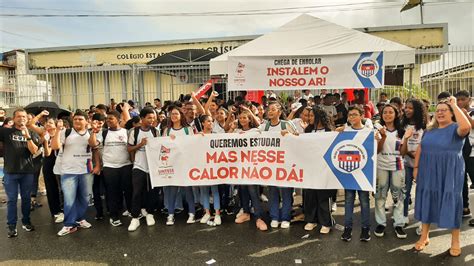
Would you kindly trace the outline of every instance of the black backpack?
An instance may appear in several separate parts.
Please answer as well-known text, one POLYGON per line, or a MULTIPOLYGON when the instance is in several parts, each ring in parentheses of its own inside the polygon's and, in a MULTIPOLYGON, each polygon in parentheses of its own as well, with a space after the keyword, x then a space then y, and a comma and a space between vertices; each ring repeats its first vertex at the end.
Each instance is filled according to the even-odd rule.
MULTIPOLYGON (((472 151, 472 146, 470 142, 469 135, 471 134, 469 134, 465 137, 465 141, 463 146, 462 153, 464 158, 469 158, 470 155, 472 151)), ((468 115, 472 117, 474 115, 474 111, 471 111, 468 115)))
MULTIPOLYGON (((134 146, 136 146, 137 145, 138 137, 140 129, 139 127, 135 127, 134 130, 134 146)), ((151 127, 151 131, 154 137, 157 137, 157 131, 155 127, 151 127)), ((105 141, 105 136, 104 138, 104 143, 105 141)))

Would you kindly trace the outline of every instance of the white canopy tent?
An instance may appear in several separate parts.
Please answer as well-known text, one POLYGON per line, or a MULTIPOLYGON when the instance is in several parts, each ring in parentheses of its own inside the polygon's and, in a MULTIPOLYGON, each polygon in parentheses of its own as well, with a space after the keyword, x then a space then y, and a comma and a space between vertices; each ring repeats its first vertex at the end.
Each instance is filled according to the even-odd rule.
POLYGON ((391 66, 411 64, 415 63, 415 49, 406 46, 401 44, 332 23, 307 14, 303 14, 277 29, 243 45, 227 53, 210 60, 210 75, 219 75, 228 74, 228 62, 229 56, 234 57, 261 57, 284 56, 319 56, 330 55, 353 54, 369 52, 383 52, 384 56, 384 66, 391 66))

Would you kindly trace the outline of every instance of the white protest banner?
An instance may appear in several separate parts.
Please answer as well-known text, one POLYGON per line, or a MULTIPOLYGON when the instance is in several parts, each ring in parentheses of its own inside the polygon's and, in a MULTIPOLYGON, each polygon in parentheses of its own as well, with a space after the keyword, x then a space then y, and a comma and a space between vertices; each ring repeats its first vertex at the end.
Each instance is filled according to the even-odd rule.
POLYGON ((251 132, 243 134, 215 134, 187 136, 178 136, 173 140, 168 137, 164 137, 149 139, 146 146, 146 151, 152 186, 199 186, 221 184, 253 184, 289 187, 324 189, 350 189, 370 191, 375 191, 375 144, 373 132, 366 130, 358 132, 345 132, 341 133, 333 132, 282 136, 277 132, 251 132))
POLYGON ((232 91, 251 90, 272 90, 276 91, 283 90, 306 89, 330 89, 353 88, 379 88, 383 86, 384 77, 383 56, 383 52, 316 56, 284 57, 237 57, 229 56, 228 63, 228 89, 232 91))

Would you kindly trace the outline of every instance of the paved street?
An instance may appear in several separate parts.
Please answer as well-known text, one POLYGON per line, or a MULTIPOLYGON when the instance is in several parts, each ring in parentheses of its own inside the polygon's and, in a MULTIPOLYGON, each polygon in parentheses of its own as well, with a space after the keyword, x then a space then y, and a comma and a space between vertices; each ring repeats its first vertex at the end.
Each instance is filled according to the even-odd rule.
MULTIPOLYGON (((19 234, 17 238, 7 240, 5 227, 0 227, 0 262, 8 264, 64 264, 68 263, 95 264, 138 264, 203 265, 213 258, 218 265, 252 264, 257 265, 268 264, 291 265, 300 261, 304 264, 321 264, 422 265, 451 265, 474 264, 474 227, 469 227, 465 218, 462 228, 462 255, 458 258, 451 258, 446 252, 450 244, 449 231, 437 230, 431 233, 431 243, 424 252, 416 253, 411 249, 417 238, 414 224, 407 229, 408 238, 404 240, 397 239, 391 227, 387 227, 387 232, 384 238, 377 238, 372 233, 372 240, 368 243, 363 243, 358 240, 359 233, 358 224, 354 225, 353 240, 347 243, 340 240, 340 231, 334 230, 330 235, 324 236, 312 231, 306 239, 302 222, 293 223, 289 230, 280 229, 258 232, 253 223, 238 225, 233 224, 233 217, 224 216, 223 225, 218 227, 198 224, 185 225, 186 215, 178 215, 176 225, 172 227, 164 226, 165 216, 161 213, 157 218, 157 225, 148 228, 143 220, 142 225, 136 232, 128 233, 125 226, 114 228, 105 221, 94 221, 94 209, 90 207, 88 220, 93 224, 93 229, 83 229, 71 235, 63 237, 55 236, 62 226, 53 224, 49 217, 48 206, 35 210, 32 214, 32 220, 36 227, 36 231, 28 233, 19 228, 19 234)), ((340 200, 338 211, 335 216, 337 223, 341 224, 343 220, 343 208, 340 200)), ((5 221, 6 207, 3 203, 0 208, 0 218, 5 221)), ((40 196, 40 201, 46 205, 46 196, 40 196)), ((129 218, 123 219, 128 226, 129 218)), ((472 191, 470 200, 474 200, 472 191)), ((5 197, 2 190, 0 197, 5 197)))

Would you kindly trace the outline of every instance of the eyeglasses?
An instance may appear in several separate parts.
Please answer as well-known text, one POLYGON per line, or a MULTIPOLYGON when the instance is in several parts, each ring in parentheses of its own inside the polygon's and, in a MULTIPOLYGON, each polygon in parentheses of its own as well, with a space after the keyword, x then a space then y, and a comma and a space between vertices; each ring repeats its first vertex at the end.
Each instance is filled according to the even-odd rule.
POLYGON ((360 114, 354 113, 350 114, 347 115, 350 117, 355 117, 360 116, 360 114))

